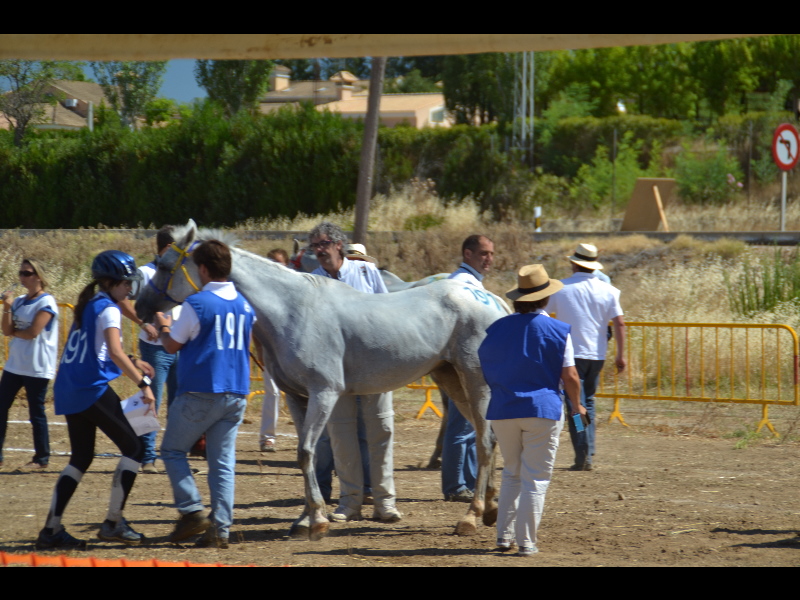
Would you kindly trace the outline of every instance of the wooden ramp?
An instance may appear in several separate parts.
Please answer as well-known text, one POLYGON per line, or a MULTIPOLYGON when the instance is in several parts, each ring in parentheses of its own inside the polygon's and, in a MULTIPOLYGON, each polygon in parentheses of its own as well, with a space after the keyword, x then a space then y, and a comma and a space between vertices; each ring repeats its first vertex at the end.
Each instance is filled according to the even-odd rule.
POLYGON ((633 231, 640 232, 655 232, 659 230, 659 226, 663 226, 663 231, 669 233, 669 228, 666 216, 666 208, 674 199, 677 184, 675 179, 663 178, 638 178, 620 231, 627 232, 633 231))

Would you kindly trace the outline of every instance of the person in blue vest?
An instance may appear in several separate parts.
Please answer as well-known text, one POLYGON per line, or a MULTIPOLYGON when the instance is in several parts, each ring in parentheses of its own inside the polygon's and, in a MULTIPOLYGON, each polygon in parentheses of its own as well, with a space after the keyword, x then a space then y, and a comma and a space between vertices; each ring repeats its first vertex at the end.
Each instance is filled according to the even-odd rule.
POLYGON ((560 434, 564 424, 564 406, 559 389, 562 381, 570 402, 572 415, 586 416, 586 409, 580 404, 580 381, 576 370, 569 325, 551 318, 545 310, 549 297, 564 287, 560 281, 550 279, 543 265, 529 265, 518 272, 518 286, 506 294, 514 302, 515 314, 500 319, 488 328, 486 338, 479 349, 482 370, 492 393, 487 415, 498 441, 504 461, 504 466, 498 511, 497 540, 499 551, 509 551, 516 542, 519 556, 529 556, 537 553, 537 531, 543 512, 545 497, 552 476, 560 434))
POLYGON ((135 546, 142 542, 143 536, 133 530, 123 517, 123 510, 141 465, 144 448, 122 411, 120 398, 108 384, 123 373, 142 390, 144 404, 152 404, 155 399, 150 388, 153 369, 149 364, 126 355, 122 347, 120 302, 131 294, 133 282, 141 277, 131 256, 122 251, 105 251, 94 258, 91 269, 93 280, 81 293, 75 308, 73 326, 63 354, 54 385, 55 413, 66 417, 71 449, 71 460, 57 481, 46 523, 36 542, 38 550, 67 549, 85 549, 86 542, 70 536, 61 523, 64 512, 77 487, 93 462, 97 429, 101 430, 117 445, 122 455, 114 475, 109 510, 98 534, 99 540, 135 546))
POLYGON ((180 318, 174 322, 162 313, 156 313, 156 323, 165 351, 172 353, 180 352, 178 363, 178 391, 169 412, 160 454, 173 488, 176 506, 181 516, 168 541, 178 543, 203 533, 196 547, 227 549, 233 517, 235 485, 236 437, 245 412, 250 378, 250 342, 256 313, 228 279, 232 264, 230 248, 219 240, 209 240, 198 246, 191 255, 198 267, 202 290, 188 297, 182 306, 180 318), (206 511, 189 465, 188 455, 193 445, 205 433, 206 447, 209 472, 208 481, 211 497, 211 514, 206 511))

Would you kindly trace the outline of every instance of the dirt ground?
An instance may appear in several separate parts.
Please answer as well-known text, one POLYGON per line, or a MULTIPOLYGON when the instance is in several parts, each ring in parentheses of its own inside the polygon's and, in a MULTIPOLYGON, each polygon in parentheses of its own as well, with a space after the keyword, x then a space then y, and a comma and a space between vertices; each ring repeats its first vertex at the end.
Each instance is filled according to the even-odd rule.
MULTIPOLYGON (((632 428, 606 424, 609 406, 602 406, 599 430, 598 469, 591 473, 568 472, 572 457, 568 434, 564 434, 540 532, 540 554, 526 560, 494 553, 495 529, 482 527, 476 537, 460 538, 452 530, 467 506, 441 501, 439 472, 416 469, 416 465, 430 454, 440 421, 429 412, 421 421, 413 419, 423 400, 421 393, 406 391, 396 395, 397 414, 395 460, 399 507, 406 517, 399 525, 383 525, 369 521, 333 526, 332 535, 318 543, 286 541, 287 529, 301 511, 302 478, 295 466, 295 439, 279 437, 279 452, 268 455, 258 453, 258 411, 252 406, 239 440, 236 515, 231 549, 223 551, 174 546, 165 542, 176 517, 166 474, 139 476, 125 515, 149 540, 144 546, 130 549, 93 539, 104 514, 116 458, 98 457, 75 495, 63 521, 72 534, 91 540, 87 555, 110 559, 183 561, 264 566, 705 566, 800 566, 800 502, 796 483, 800 480, 800 446, 796 442, 743 444, 716 435, 678 434, 677 417, 661 418, 627 416, 632 428)), ((66 455, 55 455, 46 473, 23 473, 13 470, 31 459, 27 452, 5 451, 6 467, 0 474, 0 552, 32 553, 33 542, 44 520, 58 472, 66 465, 66 455)), ((32 447, 29 424, 10 424, 5 448, 26 449, 32 447)), ((69 451, 63 418, 52 417, 51 431, 54 453, 69 451)), ((24 421, 27 411, 19 400, 11 411, 11 421, 24 421)), ((97 453, 115 451, 110 442, 101 435, 97 453)), ((280 433, 295 433, 286 415, 281 420, 280 433)))

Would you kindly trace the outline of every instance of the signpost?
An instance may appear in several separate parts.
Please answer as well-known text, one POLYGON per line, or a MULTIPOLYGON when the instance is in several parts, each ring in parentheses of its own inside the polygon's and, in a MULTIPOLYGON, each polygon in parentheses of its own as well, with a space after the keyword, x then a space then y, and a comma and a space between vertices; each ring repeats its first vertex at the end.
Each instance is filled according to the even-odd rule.
POLYGON ((781 230, 783 233, 786 229, 787 176, 789 171, 795 168, 800 160, 800 135, 795 127, 790 124, 783 124, 778 127, 775 134, 772 147, 773 157, 777 166, 783 171, 782 178, 781 230))

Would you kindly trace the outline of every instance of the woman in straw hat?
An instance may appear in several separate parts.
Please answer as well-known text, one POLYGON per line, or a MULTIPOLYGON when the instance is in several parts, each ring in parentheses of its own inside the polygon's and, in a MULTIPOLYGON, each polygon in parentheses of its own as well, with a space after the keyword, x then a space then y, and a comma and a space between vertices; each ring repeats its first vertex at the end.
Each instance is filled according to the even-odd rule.
POLYGON ((500 496, 497 529, 498 549, 508 551, 516 541, 519 556, 529 556, 537 553, 537 531, 543 511, 545 497, 551 478, 564 420, 564 406, 559 389, 562 381, 572 408, 572 415, 586 415, 585 408, 580 405, 580 383, 575 366, 569 326, 549 317, 545 310, 549 297, 564 287, 559 281, 550 279, 542 265, 532 265, 521 268, 518 275, 518 286, 505 294, 513 301, 516 313, 495 322, 487 331, 487 336, 479 350, 483 372, 492 392, 487 416, 498 439, 505 465, 500 496))

